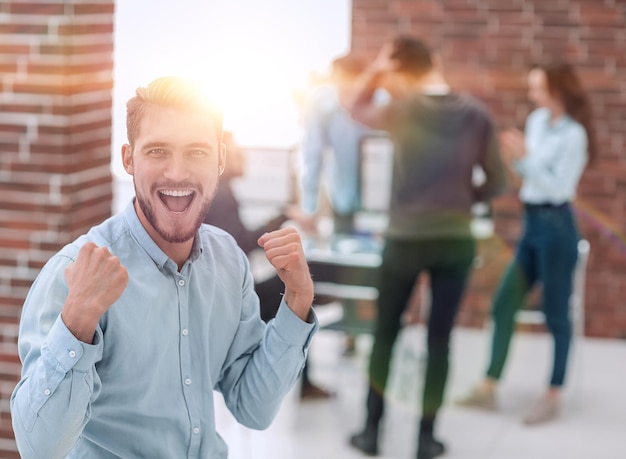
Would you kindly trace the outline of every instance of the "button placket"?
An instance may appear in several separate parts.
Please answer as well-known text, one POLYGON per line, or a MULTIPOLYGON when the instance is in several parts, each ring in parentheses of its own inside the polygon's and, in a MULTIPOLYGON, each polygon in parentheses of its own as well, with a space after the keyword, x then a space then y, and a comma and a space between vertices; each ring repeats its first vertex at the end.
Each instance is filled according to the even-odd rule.
POLYGON ((191 275, 190 270, 190 266, 186 265, 181 272, 174 274, 175 278, 174 281, 177 292, 179 309, 179 337, 180 369, 183 376, 182 383, 182 390, 189 417, 191 431, 193 438, 189 446, 190 451, 196 451, 195 455, 191 453, 189 457, 196 457, 199 450, 202 434, 201 427, 201 416, 198 412, 196 402, 198 395, 192 383, 195 374, 191 362, 191 355, 190 348, 191 344, 190 331, 189 306, 189 300, 191 284, 188 283, 191 275))

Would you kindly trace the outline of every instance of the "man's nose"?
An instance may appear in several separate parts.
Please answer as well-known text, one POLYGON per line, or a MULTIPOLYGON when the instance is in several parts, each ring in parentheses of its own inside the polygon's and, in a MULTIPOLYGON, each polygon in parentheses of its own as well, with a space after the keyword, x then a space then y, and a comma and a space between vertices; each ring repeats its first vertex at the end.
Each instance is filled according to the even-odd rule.
POLYGON ((188 163, 182 155, 175 155, 177 154, 171 156, 167 164, 164 172, 164 176, 169 179, 179 181, 189 178, 191 173, 191 169, 188 163))

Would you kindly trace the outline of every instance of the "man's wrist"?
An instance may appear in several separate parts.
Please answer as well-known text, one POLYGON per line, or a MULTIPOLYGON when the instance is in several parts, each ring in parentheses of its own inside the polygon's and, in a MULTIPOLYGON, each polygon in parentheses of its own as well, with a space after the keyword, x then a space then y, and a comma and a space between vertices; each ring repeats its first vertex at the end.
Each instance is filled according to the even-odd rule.
POLYGON ((309 317, 312 304, 314 299, 313 290, 309 293, 298 293, 290 291, 287 288, 284 295, 284 300, 288 307, 303 321, 307 321, 309 317))
POLYGON ((76 315, 69 313, 64 309, 61 313, 61 319, 69 331, 79 340, 88 344, 93 344, 93 339, 97 325, 97 320, 94 324, 89 320, 85 320, 84 317, 75 317, 76 315))

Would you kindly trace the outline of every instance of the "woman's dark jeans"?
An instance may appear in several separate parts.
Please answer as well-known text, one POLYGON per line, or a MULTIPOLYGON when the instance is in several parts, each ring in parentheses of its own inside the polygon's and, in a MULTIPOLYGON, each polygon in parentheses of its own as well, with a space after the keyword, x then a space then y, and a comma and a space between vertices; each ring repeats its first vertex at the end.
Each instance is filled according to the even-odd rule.
POLYGON ((572 331, 569 312, 569 305, 573 284, 573 276, 578 256, 577 247, 579 234, 574 215, 569 205, 565 204, 560 206, 538 205, 525 205, 525 211, 523 235, 518 245, 515 256, 505 272, 494 299, 492 310, 494 329, 491 351, 491 358, 487 373, 490 378, 500 379, 505 364, 512 335, 515 328, 515 317, 518 310, 523 306, 527 294, 536 283, 542 283, 542 309, 545 315, 546 324, 554 339, 554 360, 550 386, 561 387, 564 382, 572 331))

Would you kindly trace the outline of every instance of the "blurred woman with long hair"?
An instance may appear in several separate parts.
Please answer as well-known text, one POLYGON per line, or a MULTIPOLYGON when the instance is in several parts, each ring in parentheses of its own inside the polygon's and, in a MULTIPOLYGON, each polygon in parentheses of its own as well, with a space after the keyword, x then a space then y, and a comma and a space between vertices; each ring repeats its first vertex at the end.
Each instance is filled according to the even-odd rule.
POLYGON ((528 117, 524 133, 515 129, 505 131, 500 135, 501 148, 514 174, 521 179, 519 197, 524 206, 523 234, 518 244, 514 258, 505 272, 493 300, 492 313, 494 324, 490 360, 485 379, 465 398, 459 401, 461 405, 492 410, 497 408, 496 391, 506 360, 512 335, 515 327, 515 315, 522 306, 528 293, 539 282, 542 288, 542 308, 545 314, 546 324, 554 339, 554 360, 548 390, 530 409, 524 418, 526 424, 535 424, 552 420, 559 414, 561 402, 561 390, 564 383, 572 330, 569 314, 569 301, 573 286, 573 275, 577 261, 579 233, 572 205, 580 178, 594 151, 594 133, 591 123, 591 111, 588 98, 573 67, 566 63, 553 63, 548 65, 533 65, 528 74, 528 97, 537 107, 528 117))

